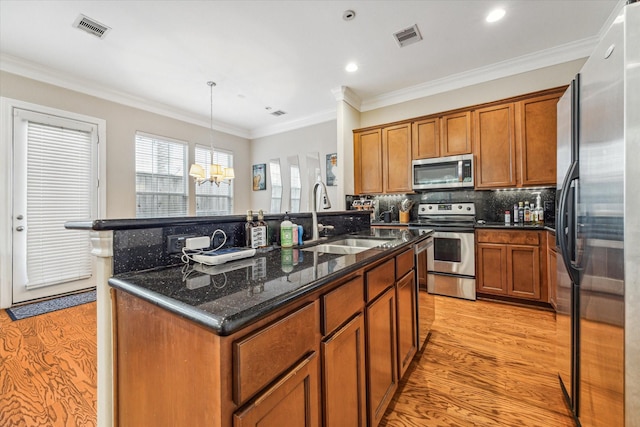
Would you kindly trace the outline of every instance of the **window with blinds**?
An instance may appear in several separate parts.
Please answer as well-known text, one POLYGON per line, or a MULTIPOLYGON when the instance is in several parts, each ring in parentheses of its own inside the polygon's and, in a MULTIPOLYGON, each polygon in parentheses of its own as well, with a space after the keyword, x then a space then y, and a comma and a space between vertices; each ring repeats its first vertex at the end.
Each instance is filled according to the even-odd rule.
MULTIPOLYGON (((225 181, 218 186, 213 183, 205 182, 200 185, 196 185, 196 216, 203 216, 228 215, 233 214, 233 179, 231 182, 225 181)), ((209 175, 210 163, 218 164, 224 167, 233 167, 233 153, 222 151, 214 151, 212 160, 212 151, 208 148, 202 146, 196 145, 195 150, 195 162, 204 168, 207 177, 209 175)))
POLYGON ((282 193, 283 189, 281 172, 280 163, 278 159, 271 159, 270 164, 271 192, 271 198, 270 213, 279 213, 281 209, 282 199, 282 193))
POLYGON ((187 144, 184 142, 137 132, 135 138, 136 150, 136 218, 187 216, 188 197, 187 176, 186 170, 187 144))
POLYGON ((24 256, 23 261, 14 265, 14 280, 27 289, 35 289, 90 278, 93 271, 90 240, 86 232, 65 229, 64 223, 68 221, 80 221, 93 219, 97 210, 97 177, 95 160, 97 155, 97 126, 83 122, 27 111, 17 110, 14 128, 16 139, 21 145, 16 147, 15 180, 15 191, 22 193, 14 195, 14 208, 18 218, 26 218, 26 226, 14 242, 14 256, 24 256))

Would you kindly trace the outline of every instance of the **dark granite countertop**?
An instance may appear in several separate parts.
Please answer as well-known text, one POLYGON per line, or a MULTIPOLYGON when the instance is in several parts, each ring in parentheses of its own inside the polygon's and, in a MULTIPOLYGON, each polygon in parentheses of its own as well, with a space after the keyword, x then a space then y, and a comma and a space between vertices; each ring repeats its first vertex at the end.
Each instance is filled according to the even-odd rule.
POLYGON ((409 223, 402 223, 396 220, 396 221, 387 222, 381 221, 371 221, 371 226, 390 226, 397 227, 395 226, 404 227, 408 227, 409 223))
POLYGON ((382 247, 374 248, 352 255, 338 255, 306 251, 298 247, 291 249, 271 248, 257 253, 254 257, 230 262, 219 266, 204 266, 200 264, 183 264, 117 275, 109 279, 110 285, 206 326, 219 335, 228 335, 298 298, 311 292, 326 284, 396 251, 407 248, 427 236, 406 230, 380 229, 357 233, 358 236, 389 239, 382 247))
POLYGON ((546 230, 555 232, 554 225, 544 224, 506 224, 503 222, 488 222, 484 223, 476 223, 475 226, 476 229, 499 229, 522 230, 546 230))

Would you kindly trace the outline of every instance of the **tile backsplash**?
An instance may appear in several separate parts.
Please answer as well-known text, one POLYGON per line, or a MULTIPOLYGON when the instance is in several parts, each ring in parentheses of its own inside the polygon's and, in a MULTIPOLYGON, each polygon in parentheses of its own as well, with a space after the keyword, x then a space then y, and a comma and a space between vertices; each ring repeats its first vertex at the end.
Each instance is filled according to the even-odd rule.
MULTIPOLYGON (((418 203, 461 202, 474 202, 476 206, 476 218, 491 222, 503 222, 505 210, 509 210, 512 215, 514 203, 521 202, 535 203, 537 193, 540 192, 541 199, 545 212, 545 223, 552 224, 555 220, 555 188, 529 188, 527 189, 483 190, 464 190, 432 191, 413 194, 396 194, 390 195, 368 196, 366 198, 374 200, 374 209, 375 218, 379 219, 383 212, 392 210, 391 220, 398 220, 398 207, 403 199, 408 198, 414 201, 410 221, 417 220, 418 203)), ((353 200, 360 199, 360 196, 346 196, 346 205, 349 210, 353 200)))

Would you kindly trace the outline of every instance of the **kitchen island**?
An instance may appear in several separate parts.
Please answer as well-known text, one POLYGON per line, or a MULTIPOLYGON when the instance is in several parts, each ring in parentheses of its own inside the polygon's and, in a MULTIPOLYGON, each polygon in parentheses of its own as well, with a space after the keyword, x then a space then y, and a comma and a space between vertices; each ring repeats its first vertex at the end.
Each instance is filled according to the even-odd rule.
MULTIPOLYGON (((383 230, 361 229, 349 235, 353 238, 379 239, 382 245, 357 253, 341 255, 298 248, 284 249, 274 246, 261 251, 251 258, 215 267, 196 265, 171 265, 118 273, 109 278, 113 351, 113 416, 118 426, 135 425, 284 425, 377 425, 396 389, 399 379, 417 351, 417 295, 415 283, 413 245, 427 236, 417 236, 406 230, 383 230)), ((351 213, 344 222, 357 221, 351 213)), ((337 234, 328 240, 344 237, 337 234)))

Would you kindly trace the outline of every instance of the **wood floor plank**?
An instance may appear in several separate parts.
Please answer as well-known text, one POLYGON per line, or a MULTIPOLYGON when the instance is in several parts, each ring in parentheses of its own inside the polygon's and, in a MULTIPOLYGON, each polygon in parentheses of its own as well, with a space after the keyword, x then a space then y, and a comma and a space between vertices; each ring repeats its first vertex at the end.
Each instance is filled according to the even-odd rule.
MULTIPOLYGON (((443 426, 478 427, 574 427, 573 423, 563 402, 555 372, 555 320, 552 312, 482 301, 473 302, 444 297, 436 297, 436 318, 428 346, 413 362, 380 425, 399 427, 436 427, 443 426)), ((13 323, 3 310, 0 315, 0 426, 23 427, 96 426, 96 334, 95 303, 91 303, 13 323)))
POLYGON ((0 314, 0 409, 0 426, 56 427, 61 426, 96 426, 97 390, 96 387, 96 333, 95 302, 13 322, 3 310, 0 314))
POLYGON ((424 352, 414 360, 408 376, 403 379, 399 390, 381 422, 380 426, 453 426, 574 427, 573 422, 563 402, 555 371, 555 320, 553 312, 482 301, 470 301, 436 296, 436 317, 429 342, 424 352))

